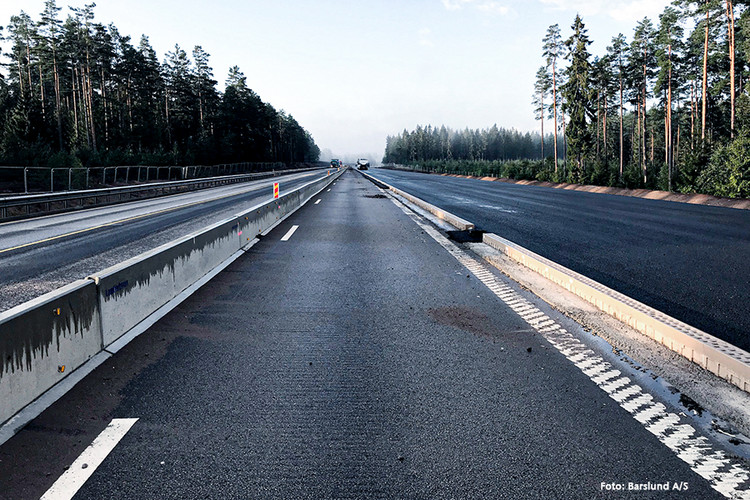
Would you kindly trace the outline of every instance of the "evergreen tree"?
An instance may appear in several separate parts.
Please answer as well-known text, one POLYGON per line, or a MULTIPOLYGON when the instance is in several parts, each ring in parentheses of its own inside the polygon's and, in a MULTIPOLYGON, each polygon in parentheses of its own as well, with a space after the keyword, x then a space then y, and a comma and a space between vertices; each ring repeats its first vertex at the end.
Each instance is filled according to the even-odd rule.
POLYGON ((565 73, 567 81, 561 90, 565 101, 565 107, 569 120, 565 135, 574 164, 572 174, 574 182, 580 182, 586 171, 586 161, 591 151, 592 139, 589 127, 589 120, 593 115, 591 107, 591 77, 592 69, 588 47, 590 43, 585 26, 581 17, 577 15, 572 26, 573 34, 566 40, 565 45, 569 52, 569 65, 566 69, 565 73))

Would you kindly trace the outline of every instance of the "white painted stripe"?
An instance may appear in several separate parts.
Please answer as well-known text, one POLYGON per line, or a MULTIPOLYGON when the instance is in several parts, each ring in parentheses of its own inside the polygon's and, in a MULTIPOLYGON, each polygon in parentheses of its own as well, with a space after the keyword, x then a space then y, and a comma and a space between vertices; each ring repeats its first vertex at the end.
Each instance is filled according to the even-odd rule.
POLYGON ((652 433, 658 436, 661 435, 666 434, 667 431, 673 429, 675 425, 679 423, 680 420, 678 416, 674 414, 667 414, 657 420, 648 426, 647 425, 647 430, 652 433))
POLYGON ((655 403, 645 408, 639 412, 637 412, 633 415, 635 419, 642 423, 645 423, 655 418, 655 417, 664 415, 666 409, 664 405, 660 403, 655 403))
POLYGON ((529 318, 529 323, 568 359, 581 368, 583 372, 625 410, 633 414, 638 421, 698 474, 707 480, 715 490, 730 498, 741 498, 750 500, 750 473, 744 464, 717 451, 704 436, 697 435, 695 428, 688 424, 679 425, 680 417, 667 411, 663 404, 653 402, 653 397, 627 377, 620 377, 621 373, 617 370, 611 370, 611 365, 554 321, 542 315, 532 324, 531 318, 537 318, 538 309, 517 293, 493 275, 488 276, 476 261, 432 227, 426 224, 403 204, 392 198, 393 202, 419 226, 487 286, 501 300, 513 310, 520 311, 519 316, 529 318), (717 472, 723 468, 725 472, 717 472))
POLYGON ((123 419, 113 419, 110 423, 73 463, 69 468, 52 486, 41 498, 41 500, 56 500, 71 499, 95 471, 135 423, 138 418, 125 418, 123 419))
POLYGON ((649 404, 653 401, 653 397, 649 394, 644 394, 633 400, 621 405, 625 410, 631 413, 635 412, 639 408, 644 405, 649 404))
POLYGON ((605 392, 610 393, 614 392, 619 389, 629 384, 630 384, 631 380, 627 377, 623 377, 612 382, 608 384, 600 386, 605 392))
POLYGON ((319 199, 314 203, 316 205, 320 203, 320 202, 323 200, 319 199))
POLYGON ((299 225, 293 225, 289 231, 281 238, 281 241, 288 241, 299 227, 299 225))
MULTIPOLYGON (((633 385, 614 393, 610 394, 610 397, 619 403, 621 403, 627 399, 631 397, 641 393, 641 389, 637 385, 633 385)), ((611 373, 617 372, 617 375, 619 375, 619 371, 615 370, 611 373)))

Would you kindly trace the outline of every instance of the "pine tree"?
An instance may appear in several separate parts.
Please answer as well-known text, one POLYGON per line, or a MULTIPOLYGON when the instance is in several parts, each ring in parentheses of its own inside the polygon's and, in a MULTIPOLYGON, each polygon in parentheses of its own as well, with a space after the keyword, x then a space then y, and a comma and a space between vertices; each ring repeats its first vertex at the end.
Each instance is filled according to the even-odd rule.
POLYGON ((569 119, 565 136, 567 141, 570 154, 574 158, 573 180, 578 183, 583 179, 586 169, 586 161, 590 154, 592 139, 588 124, 593 114, 591 108, 591 76, 592 70, 588 48, 590 43, 585 26, 581 17, 577 15, 572 26, 573 34, 566 40, 565 45, 569 52, 569 66, 565 69, 566 83, 561 90, 566 104, 566 108, 569 119))

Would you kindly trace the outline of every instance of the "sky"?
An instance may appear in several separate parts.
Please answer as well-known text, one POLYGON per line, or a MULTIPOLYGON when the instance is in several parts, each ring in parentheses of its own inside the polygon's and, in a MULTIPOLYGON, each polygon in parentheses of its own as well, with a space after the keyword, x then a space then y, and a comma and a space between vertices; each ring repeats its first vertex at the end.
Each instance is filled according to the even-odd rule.
MULTIPOLYGON (((592 40, 591 53, 601 56, 613 37, 621 32, 630 39, 637 21, 648 15, 654 22, 670 0, 214 0, 96 0, 96 22, 114 25, 137 44, 141 34, 146 34, 161 60, 177 43, 189 53, 198 44, 211 55, 210 62, 221 91, 229 68, 235 64, 246 74, 248 85, 275 108, 289 113, 310 132, 324 154, 344 158, 382 158, 386 137, 420 125, 447 126, 456 129, 499 126, 532 132, 540 127, 533 117, 531 98, 536 70, 543 64, 542 39, 550 25, 559 23, 564 39, 577 12, 581 14, 592 40)), ((38 21, 44 0, 1 0, 0 24, 7 25, 11 16, 23 10, 38 21)), ((87 2, 58 0, 63 19, 69 14, 68 6, 79 7, 87 2)))

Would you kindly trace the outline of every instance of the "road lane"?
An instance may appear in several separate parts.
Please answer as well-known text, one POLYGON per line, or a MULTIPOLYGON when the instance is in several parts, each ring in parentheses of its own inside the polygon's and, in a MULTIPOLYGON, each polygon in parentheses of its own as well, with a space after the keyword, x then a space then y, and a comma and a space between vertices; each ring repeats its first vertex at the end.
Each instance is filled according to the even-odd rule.
POLYGON ((472 222, 480 229, 497 234, 631 297, 746 350, 750 350, 750 247, 750 211, 520 185, 379 169, 372 169, 372 175, 472 222))
POLYGON ((184 236, 271 198, 273 182, 280 182, 282 194, 327 174, 323 171, 302 173, 195 192, 13 222, 0 225, 0 306, 1 311, 110 266, 184 236))
POLYGON ((692 498, 721 497, 524 321, 369 182, 352 172, 345 174, 320 205, 310 205, 288 219, 242 257, 112 359, 0 449, 0 481, 13 498, 38 498, 76 457, 71 442, 84 449, 113 417, 139 419, 75 498, 330 498, 334 497, 585 498, 612 496, 600 486, 614 482, 688 483, 692 498), (293 225, 299 227, 289 241, 280 241, 293 225))

